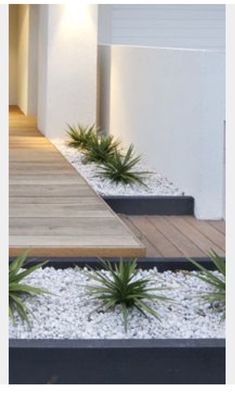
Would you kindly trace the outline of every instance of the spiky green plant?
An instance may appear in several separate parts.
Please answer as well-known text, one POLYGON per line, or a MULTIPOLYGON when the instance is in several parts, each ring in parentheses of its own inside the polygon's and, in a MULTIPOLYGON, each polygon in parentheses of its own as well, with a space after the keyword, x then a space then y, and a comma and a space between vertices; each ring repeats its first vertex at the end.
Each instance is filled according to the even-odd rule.
POLYGON ((121 308, 125 331, 127 331, 127 322, 129 310, 135 308, 145 315, 149 314, 160 320, 159 313, 149 306, 147 302, 162 302, 169 299, 163 295, 155 294, 155 292, 163 291, 163 288, 154 288, 149 285, 151 281, 147 278, 141 279, 137 279, 138 272, 136 258, 126 262, 120 259, 119 263, 112 265, 109 261, 101 260, 103 268, 106 272, 102 271, 94 271, 90 268, 88 275, 90 279, 95 281, 96 285, 89 285, 88 288, 91 298, 100 301, 101 303, 97 310, 102 309, 105 311, 115 308, 118 304, 121 308))
POLYGON ((134 156, 134 149, 133 145, 130 145, 125 155, 122 155, 119 151, 115 151, 114 155, 112 155, 106 163, 100 166, 101 170, 98 173, 99 176, 107 178, 111 180, 112 182, 117 184, 120 183, 127 185, 132 185, 137 183, 147 186, 144 182, 144 177, 151 172, 137 171, 133 169, 141 160, 141 156, 134 156))
POLYGON ((89 149, 91 142, 92 138, 98 134, 100 133, 100 132, 99 128, 94 125, 94 124, 90 126, 83 126, 79 124, 78 123, 78 127, 74 126, 68 125, 68 130, 66 131, 68 135, 69 139, 67 144, 71 147, 76 148, 81 150, 81 151, 89 149))
POLYGON ((103 136, 93 135, 89 142, 89 147, 87 147, 87 149, 85 153, 84 161, 85 163, 90 162, 94 162, 100 164, 104 164, 108 162, 114 154, 118 148, 120 143, 118 142, 120 141, 115 140, 113 136, 103 136))
POLYGON ((22 280, 26 278, 27 276, 43 266, 46 262, 46 261, 36 265, 32 266, 27 269, 21 268, 25 265, 27 258, 27 253, 25 253, 20 256, 16 257, 12 262, 9 267, 9 314, 10 318, 14 321, 15 314, 18 314, 22 321, 28 323, 28 317, 27 308, 23 300, 23 296, 27 295, 34 296, 47 292, 46 290, 28 285, 26 283, 22 283, 22 280))
POLYGON ((215 289, 210 292, 205 292, 201 294, 202 299, 210 304, 214 307, 225 312, 225 303, 226 277, 225 260, 217 255, 212 249, 211 252, 208 254, 215 266, 217 271, 220 273, 217 275, 211 271, 205 269, 202 265, 191 259, 189 259, 191 263, 195 265, 199 269, 199 273, 195 275, 198 278, 207 284, 211 285, 215 289))

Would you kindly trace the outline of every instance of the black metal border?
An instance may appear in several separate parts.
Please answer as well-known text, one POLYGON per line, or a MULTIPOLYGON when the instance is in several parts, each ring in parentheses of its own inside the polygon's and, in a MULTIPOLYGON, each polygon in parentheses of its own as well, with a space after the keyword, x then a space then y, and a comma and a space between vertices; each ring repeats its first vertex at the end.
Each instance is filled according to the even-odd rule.
MULTIPOLYGON (((225 339, 152 339, 144 340, 140 339, 104 340, 97 339, 89 340, 40 340, 34 339, 30 340, 12 339, 10 343, 10 384, 45 384, 49 383, 62 384, 225 384, 225 339)), ((152 268, 157 267, 159 271, 174 270, 194 270, 193 265, 185 258, 144 258, 137 261, 139 268, 152 268)), ((61 269, 77 266, 84 267, 87 263, 97 269, 102 268, 99 259, 93 258, 51 258, 46 265, 61 269)), ((208 269, 214 269, 212 262, 206 258, 195 258, 208 269)), ((39 261, 43 258, 29 258, 27 266, 39 261)), ((109 258, 113 263, 119 258, 109 258)))
POLYGON ((48 383, 63 384, 225 384, 224 362, 225 358, 225 341, 220 339, 215 340, 207 339, 202 340, 174 339, 160 340, 10 340, 10 384, 44 384, 48 383))
MULTIPOLYGON (((93 267, 94 269, 98 270, 102 268, 102 264, 99 258, 93 257, 48 257, 43 257, 29 257, 25 266, 28 267, 46 260, 49 262, 43 267, 52 267, 56 269, 60 269, 73 268, 77 266, 83 268, 87 266, 93 267)), ((198 270, 187 258, 175 257, 166 258, 164 257, 145 257, 141 258, 137 258, 137 267, 140 269, 148 269, 157 268, 159 272, 168 271, 175 271, 184 270, 189 271, 198 270)), ((213 263, 210 258, 204 257, 193 257, 192 259, 203 265, 206 269, 211 270, 215 270, 215 267, 213 263)), ((109 260, 111 264, 117 263, 121 259, 118 257, 112 257, 103 259, 109 260)), ((10 257, 10 263, 14 258, 15 257, 10 257)), ((129 261, 130 258, 123 259, 129 261)))
POLYGON ((101 196, 104 200, 116 213, 120 213, 130 215, 194 215, 194 198, 190 196, 101 196))

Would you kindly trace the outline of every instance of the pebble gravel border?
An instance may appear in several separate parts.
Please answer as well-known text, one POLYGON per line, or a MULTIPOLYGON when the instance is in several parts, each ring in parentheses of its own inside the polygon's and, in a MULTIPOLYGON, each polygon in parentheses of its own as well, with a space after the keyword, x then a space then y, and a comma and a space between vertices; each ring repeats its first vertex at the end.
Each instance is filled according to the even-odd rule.
POLYGON ((183 192, 165 177, 159 174, 156 170, 151 168, 144 159, 134 168, 138 171, 146 171, 153 172, 145 177, 145 182, 146 186, 139 185, 127 186, 120 184, 115 184, 106 179, 97 176, 98 167, 94 164, 84 164, 83 161, 84 155, 76 149, 68 146, 65 139, 51 139, 51 142, 69 162, 86 180, 91 187, 99 194, 103 196, 176 196, 186 195, 183 192))
POLYGON ((153 317, 144 317, 135 308, 130 312, 128 332, 125 333, 119 306, 113 311, 105 312, 97 312, 97 303, 91 300, 87 292, 86 286, 93 283, 87 275, 88 270, 79 268, 57 269, 47 267, 32 274, 27 278, 27 283, 45 288, 52 293, 30 298, 25 296, 25 301, 29 310, 30 327, 23 324, 17 317, 14 325, 11 321, 9 328, 10 338, 19 339, 123 339, 127 338, 138 339, 203 338, 224 338, 225 334, 224 322, 222 318, 223 314, 213 309, 209 304, 205 304, 199 297, 199 293, 210 290, 209 286, 194 276, 196 272, 179 271, 175 272, 167 271, 160 273, 156 268, 148 270, 139 270, 138 277, 144 277, 149 276, 153 287, 159 287, 170 288, 162 293, 171 298, 175 301, 158 305, 151 303, 152 307, 156 309, 160 315, 161 321, 153 317))

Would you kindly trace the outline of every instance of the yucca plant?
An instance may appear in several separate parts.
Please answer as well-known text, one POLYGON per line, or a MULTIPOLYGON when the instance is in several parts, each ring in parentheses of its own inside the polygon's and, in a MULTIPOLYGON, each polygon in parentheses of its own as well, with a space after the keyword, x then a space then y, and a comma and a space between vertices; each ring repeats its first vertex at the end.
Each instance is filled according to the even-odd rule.
POLYGON ((219 257, 213 250, 208 254, 214 264, 216 269, 219 273, 219 276, 206 269, 202 265, 191 259, 188 260, 197 267, 199 271, 195 276, 200 279, 204 282, 212 286, 214 290, 210 292, 206 292, 201 294, 202 299, 218 309, 225 312, 225 299, 226 281, 226 277, 225 260, 221 257, 219 257))
POLYGON ((15 314, 18 314, 22 321, 29 324, 28 320, 28 316, 27 309, 24 302, 22 297, 26 295, 35 296, 47 292, 47 291, 41 288, 34 287, 22 282, 27 276, 43 266, 47 261, 34 265, 27 269, 21 268, 25 265, 27 258, 27 253, 25 253, 13 260, 9 267, 9 314, 10 318, 14 321, 15 314))
POLYGON ((86 151, 84 161, 85 163, 90 162, 94 162, 100 164, 104 164, 108 162, 114 154, 118 148, 120 143, 116 140, 115 140, 113 136, 103 136, 93 135, 89 142, 89 146, 86 151))
POLYGON ((89 149, 91 142, 92 138, 98 134, 100 133, 100 132, 99 128, 94 125, 94 124, 90 126, 86 126, 86 127, 79 124, 78 123, 78 127, 69 125, 68 126, 67 134, 69 135, 68 146, 75 148, 82 150, 81 151, 89 149))
POLYGON ((99 176, 107 178, 111 180, 112 182, 117 184, 120 183, 127 185, 132 185, 137 183, 147 186, 144 182, 144 177, 151 172, 137 171, 133 169, 141 160, 141 156, 134 156, 134 149, 133 145, 130 145, 125 155, 122 155, 119 151, 115 151, 114 155, 112 155, 106 163, 100 166, 101 170, 98 173, 99 176))
POLYGON ((149 285, 151 281, 147 278, 141 279, 136 279, 138 272, 136 258, 126 262, 120 259, 119 263, 113 265, 108 261, 100 260, 103 265, 103 269, 107 272, 94 271, 90 268, 88 275, 97 284, 88 286, 88 288, 91 298, 100 301, 101 303, 97 310, 103 309, 105 311, 115 308, 118 304, 121 308, 125 331, 127 331, 128 310, 135 308, 146 316, 149 314, 160 320, 159 313, 149 306, 147 302, 162 302, 169 299, 163 295, 155 294, 155 292, 163 291, 163 288, 154 288, 149 285))

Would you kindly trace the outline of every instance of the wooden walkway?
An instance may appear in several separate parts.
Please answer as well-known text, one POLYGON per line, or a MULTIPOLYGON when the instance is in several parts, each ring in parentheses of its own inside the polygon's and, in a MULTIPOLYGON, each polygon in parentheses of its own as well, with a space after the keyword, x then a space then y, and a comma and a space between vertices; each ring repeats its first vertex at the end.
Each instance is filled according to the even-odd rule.
POLYGON ((13 107, 10 111, 9 121, 10 125, 10 255, 15 256, 29 248, 31 256, 59 256, 63 257, 86 256, 145 256, 145 247, 125 224, 91 188, 86 182, 45 137, 38 132, 35 118, 25 117, 17 108, 13 107))
POLYGON ((130 216, 122 215, 120 216, 144 244, 147 249, 146 255, 149 257, 206 257, 212 248, 220 255, 225 256, 225 225, 224 221, 200 221, 191 216, 130 216))

